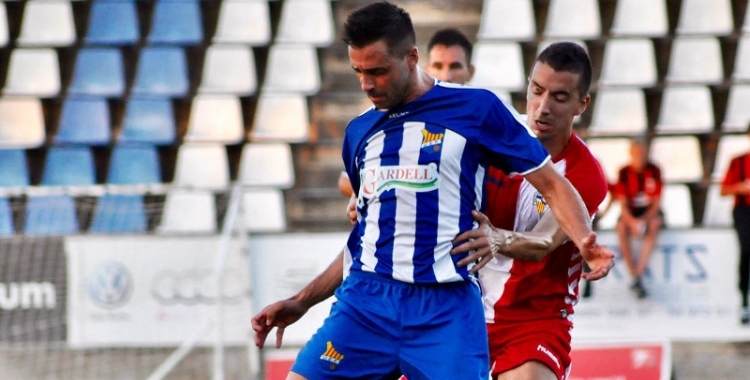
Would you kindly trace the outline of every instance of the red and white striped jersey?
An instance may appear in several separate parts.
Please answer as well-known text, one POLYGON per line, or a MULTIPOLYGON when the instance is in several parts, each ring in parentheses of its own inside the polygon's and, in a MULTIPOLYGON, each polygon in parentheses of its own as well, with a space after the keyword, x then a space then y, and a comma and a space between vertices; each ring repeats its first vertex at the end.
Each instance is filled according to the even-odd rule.
MULTIPOLYGON (((564 318, 572 322, 573 307, 578 301, 578 285, 582 271, 582 260, 579 249, 569 240, 538 262, 514 259, 499 255, 478 272, 482 289, 486 323, 555 318, 564 318)), ((495 227, 520 231, 530 231, 545 212, 550 212, 546 202, 537 190, 520 175, 509 176, 495 168, 490 168, 486 185, 486 213, 495 227)), ((600 165, 580 138, 574 134, 565 149, 553 159, 555 169, 566 177, 579 192, 590 215, 594 215, 607 193, 607 183, 600 165)))

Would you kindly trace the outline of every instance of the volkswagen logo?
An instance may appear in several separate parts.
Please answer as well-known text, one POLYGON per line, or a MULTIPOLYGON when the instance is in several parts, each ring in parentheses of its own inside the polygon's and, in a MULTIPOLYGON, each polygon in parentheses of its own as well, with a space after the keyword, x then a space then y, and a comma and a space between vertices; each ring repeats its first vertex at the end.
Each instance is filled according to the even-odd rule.
POLYGON ((126 267, 121 263, 114 261, 106 261, 97 266, 93 272, 89 274, 86 283, 87 292, 90 299, 98 306, 107 309, 115 309, 125 304, 129 299, 132 292, 133 283, 131 275, 126 267))
MULTIPOLYGON (((157 273, 151 284, 151 294, 159 303, 167 305, 178 304, 188 305, 203 304, 215 304, 217 300, 216 278, 211 269, 205 268, 194 268, 182 271, 167 270, 157 273)), ((235 271, 229 271, 224 274, 224 287, 221 298, 225 304, 236 304, 244 297, 249 296, 249 279, 235 271)))

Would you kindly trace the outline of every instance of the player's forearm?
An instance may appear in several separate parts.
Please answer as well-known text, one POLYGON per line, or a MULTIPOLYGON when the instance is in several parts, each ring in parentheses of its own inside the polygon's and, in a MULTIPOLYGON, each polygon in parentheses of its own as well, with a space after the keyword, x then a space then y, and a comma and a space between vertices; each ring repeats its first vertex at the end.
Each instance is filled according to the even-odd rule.
POLYGON ((325 271, 320 274, 311 282, 291 298, 299 302, 306 307, 309 308, 325 300, 333 295, 343 279, 343 250, 334 260, 325 271))
POLYGON ((548 254, 568 240, 567 237, 557 223, 552 213, 545 213, 539 222, 537 223, 532 231, 522 232, 514 232, 496 229, 492 232, 499 235, 491 240, 499 243, 498 252, 512 258, 536 261, 540 261, 548 254))
POLYGON ((579 194, 565 178, 561 181, 556 181, 553 187, 551 194, 543 194, 553 213, 557 222, 564 232, 574 243, 580 250, 582 247, 582 242, 592 231, 590 218, 583 202, 579 194))

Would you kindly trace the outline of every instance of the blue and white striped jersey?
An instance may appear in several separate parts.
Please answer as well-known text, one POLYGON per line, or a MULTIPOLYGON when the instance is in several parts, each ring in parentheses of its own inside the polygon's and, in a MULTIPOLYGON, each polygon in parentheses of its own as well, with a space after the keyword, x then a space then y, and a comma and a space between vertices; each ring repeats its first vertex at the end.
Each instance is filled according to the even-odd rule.
POLYGON ((490 91, 438 82, 432 89, 419 98, 388 111, 370 110, 351 121, 347 127, 342 155, 347 172, 357 195, 358 220, 347 243, 349 269, 378 273, 396 280, 412 283, 429 283, 461 281, 469 277, 467 267, 459 268, 454 264, 465 256, 451 256, 452 240, 460 233, 474 227, 471 210, 482 209, 485 169, 486 165, 496 166, 508 173, 528 173, 540 168, 550 157, 516 112, 508 108, 490 91))

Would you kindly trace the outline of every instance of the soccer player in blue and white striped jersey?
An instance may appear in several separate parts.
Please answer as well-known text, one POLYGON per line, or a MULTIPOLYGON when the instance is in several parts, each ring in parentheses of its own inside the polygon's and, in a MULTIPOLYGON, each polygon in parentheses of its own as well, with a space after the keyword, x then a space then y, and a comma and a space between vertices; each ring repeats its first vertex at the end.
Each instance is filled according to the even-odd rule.
MULTIPOLYGON (((378 2, 351 13, 345 25, 345 40, 349 46, 350 63, 374 108, 354 119, 347 128, 343 151, 344 164, 356 190, 358 220, 343 251, 349 274, 336 292, 337 300, 324 324, 301 351, 287 379, 384 379, 403 372, 410 380, 447 378, 487 379, 489 362, 481 298, 470 268, 455 264, 467 255, 450 255, 455 236, 474 227, 471 210, 482 209, 485 168, 490 164, 510 173, 520 173, 543 194, 564 231, 580 247, 591 231, 586 209, 571 184, 553 169, 546 151, 516 114, 489 91, 436 82, 419 67, 414 32, 408 13, 387 2, 378 2)), ((277 345, 284 327, 300 317, 288 316, 268 320, 263 312, 253 319, 257 345, 261 346, 271 328, 278 325, 277 345)), ((320 294, 301 293, 294 303, 303 309, 319 301, 320 294)))

